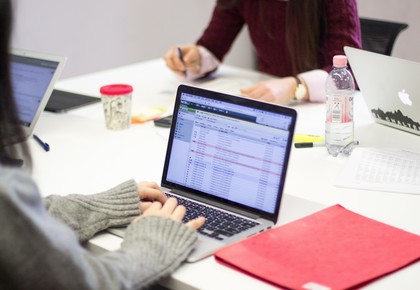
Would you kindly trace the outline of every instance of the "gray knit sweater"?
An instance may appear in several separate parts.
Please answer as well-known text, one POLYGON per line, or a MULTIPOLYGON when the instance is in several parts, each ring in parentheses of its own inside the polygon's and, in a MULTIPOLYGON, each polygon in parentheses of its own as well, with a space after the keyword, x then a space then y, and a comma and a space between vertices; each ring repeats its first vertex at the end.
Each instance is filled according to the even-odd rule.
POLYGON ((136 183, 132 180, 126 182, 105 192, 89 196, 85 195, 53 196, 42 199, 35 184, 29 175, 21 170, 0 167, 0 289, 141 289, 149 286, 176 269, 188 255, 196 239, 196 233, 186 226, 172 220, 159 217, 146 217, 130 224, 120 250, 97 256, 84 249, 80 243, 90 238, 96 233, 111 226, 127 224, 140 214, 136 183))

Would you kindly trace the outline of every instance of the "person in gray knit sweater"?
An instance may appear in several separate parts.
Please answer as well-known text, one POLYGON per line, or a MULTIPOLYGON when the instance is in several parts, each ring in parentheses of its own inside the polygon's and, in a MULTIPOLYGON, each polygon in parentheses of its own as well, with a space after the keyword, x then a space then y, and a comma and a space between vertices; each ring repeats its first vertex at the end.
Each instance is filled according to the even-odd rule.
POLYGON ((156 183, 127 181, 107 191, 91 195, 73 194, 66 196, 51 195, 43 199, 30 175, 32 161, 26 143, 14 143, 15 138, 22 139, 23 133, 18 125, 16 109, 12 95, 9 65, 9 47, 12 13, 11 0, 0 0, 0 231, 0 289, 143 289, 152 285, 175 270, 185 259, 193 247, 196 240, 196 231, 204 222, 204 217, 182 224, 185 208, 177 205, 176 199, 166 197, 156 183), (92 254, 83 247, 84 242, 100 231, 112 226, 129 224, 126 235, 119 250, 99 255, 92 254), (22 167, 18 158, 25 160, 22 167))

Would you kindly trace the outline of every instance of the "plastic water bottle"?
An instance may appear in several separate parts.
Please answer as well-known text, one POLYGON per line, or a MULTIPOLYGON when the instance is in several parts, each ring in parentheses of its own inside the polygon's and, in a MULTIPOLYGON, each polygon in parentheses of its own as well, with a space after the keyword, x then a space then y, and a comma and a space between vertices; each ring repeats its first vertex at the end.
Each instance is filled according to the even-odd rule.
POLYGON ((340 154, 349 155, 353 149, 354 133, 353 110, 353 101, 355 89, 354 79, 351 73, 347 68, 347 57, 343 55, 338 55, 333 57, 333 68, 328 77, 326 83, 326 106, 327 110, 326 114, 325 131, 325 143, 329 154, 333 156, 337 156, 340 154))

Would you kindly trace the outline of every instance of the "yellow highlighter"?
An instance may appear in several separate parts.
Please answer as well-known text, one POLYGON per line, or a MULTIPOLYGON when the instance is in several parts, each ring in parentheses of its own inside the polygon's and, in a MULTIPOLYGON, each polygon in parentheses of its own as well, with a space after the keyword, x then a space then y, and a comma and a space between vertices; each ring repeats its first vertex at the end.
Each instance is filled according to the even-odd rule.
POLYGON ((294 142, 297 143, 319 143, 324 142, 324 137, 322 136, 307 134, 295 134, 294 137, 294 142))
POLYGON ((324 137, 316 135, 306 134, 295 134, 294 138, 294 142, 295 148, 308 148, 321 146, 325 146, 324 139, 324 137))

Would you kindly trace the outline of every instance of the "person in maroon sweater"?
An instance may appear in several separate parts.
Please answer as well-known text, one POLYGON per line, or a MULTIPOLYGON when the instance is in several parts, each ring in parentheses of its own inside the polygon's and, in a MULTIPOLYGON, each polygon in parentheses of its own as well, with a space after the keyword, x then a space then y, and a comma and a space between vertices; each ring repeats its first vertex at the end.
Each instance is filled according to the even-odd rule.
POLYGON ((331 69, 332 59, 334 55, 344 54, 343 47, 348 46, 361 48, 361 40, 360 25, 356 0, 218 0, 210 22, 203 34, 195 44, 183 45, 171 48, 164 57, 168 67, 176 73, 190 80, 198 79, 215 71, 230 49, 232 44, 244 25, 247 25, 251 40, 255 48, 259 71, 272 75, 273 79, 261 82, 249 88, 242 89, 241 93, 248 97, 281 104, 285 104, 294 100, 324 102, 324 86, 327 75, 331 69))

